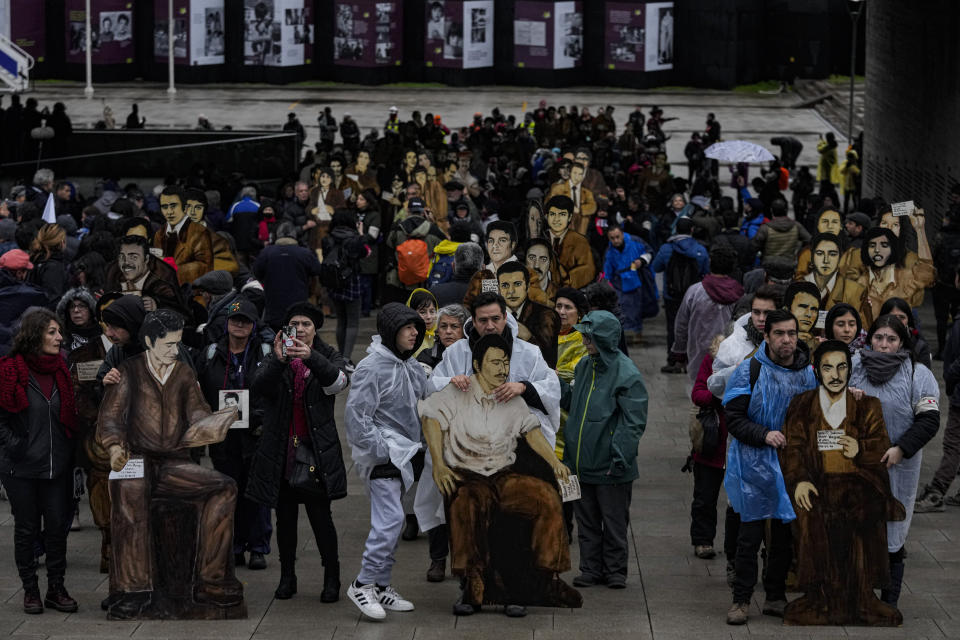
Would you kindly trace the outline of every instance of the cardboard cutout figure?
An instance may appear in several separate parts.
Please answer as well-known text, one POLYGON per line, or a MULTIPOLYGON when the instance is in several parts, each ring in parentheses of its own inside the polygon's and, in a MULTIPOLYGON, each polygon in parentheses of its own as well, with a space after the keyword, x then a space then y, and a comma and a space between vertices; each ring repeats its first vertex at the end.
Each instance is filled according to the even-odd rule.
POLYGON ((798 585, 806 595, 786 605, 784 624, 807 625, 846 625, 899 626, 903 617, 896 608, 879 600, 873 591, 889 581, 886 521, 905 519, 905 507, 892 496, 887 469, 881 459, 890 444, 879 399, 866 396, 857 401, 847 388, 852 361, 845 343, 831 339, 820 346, 813 357, 819 388, 796 395, 787 409, 784 428, 786 445, 781 454, 781 466, 788 494, 792 497, 797 518, 794 535, 798 585))
POLYGON ((570 569, 569 544, 556 480, 566 481, 570 475, 542 434, 540 424, 520 396, 499 403, 492 391, 509 379, 511 345, 498 334, 481 337, 473 348, 473 370, 468 390, 462 392, 452 383, 419 403, 424 435, 431 455, 434 482, 445 498, 450 533, 452 573, 463 577, 463 592, 457 606, 466 608, 464 615, 484 604, 531 605, 579 607, 583 603, 579 593, 560 579, 559 574, 570 569), (524 523, 523 534, 504 535, 501 528, 518 519, 524 523), (507 540, 508 544, 498 545, 497 540, 507 540))
POLYGON ((557 271, 556 261, 553 255, 550 242, 542 238, 532 238, 528 243, 525 258, 526 266, 539 277, 539 286, 551 302, 555 301, 557 291, 560 287, 552 278, 552 273, 557 271))
MULTIPOLYGON (((484 268, 475 273, 470 282, 463 300, 464 306, 469 307, 473 299, 482 292, 487 290, 498 291, 497 270, 506 262, 518 261, 514 253, 517 243, 517 236, 516 229, 512 222, 496 220, 488 224, 486 231, 487 235, 486 246, 490 261, 484 268)), ((549 306, 549 301, 545 292, 539 286, 539 277, 532 269, 528 269, 529 282, 534 286, 528 288, 527 295, 533 300, 541 304, 549 306)))
MULTIPOLYGON (((818 214, 816 225, 816 234, 832 234, 840 238, 843 229, 843 217, 838 211, 831 209, 825 209, 818 214)), ((801 279, 812 271, 813 267, 811 260, 812 258, 812 243, 802 248, 798 254, 797 259, 797 268, 795 276, 797 280, 801 279)), ((841 258, 846 258, 847 254, 845 252, 841 258)), ((844 274, 843 269, 840 274, 844 274)))
POLYGON ((800 281, 789 285, 784 294, 784 306, 797 319, 798 327, 798 339, 806 343, 812 353, 819 344, 815 334, 820 308, 820 291, 816 285, 810 282, 800 281))
POLYGON ((187 189, 186 198, 185 212, 191 222, 204 227, 210 236, 214 257, 214 270, 226 270, 232 274, 236 273, 239 268, 237 261, 230 249, 230 245, 227 239, 218 234, 208 227, 205 215, 208 203, 205 193, 199 189, 187 189))
POLYGON ((186 316, 187 312, 180 295, 180 291, 150 269, 151 263, 159 262, 150 253, 146 239, 139 236, 127 236, 121 239, 116 265, 117 269, 112 277, 108 274, 107 291, 117 291, 142 297, 145 310, 149 312, 162 308, 171 309, 186 316))
POLYGON ((519 337, 538 346, 549 367, 556 368, 560 320, 555 310, 528 299, 529 281, 529 269, 517 261, 502 264, 497 273, 499 291, 506 301, 510 311, 518 321, 519 329, 519 337))
MULTIPOLYGON (((888 210, 881 215, 878 227, 891 230, 902 248, 903 266, 910 271, 919 260, 918 253, 906 248, 905 239, 901 233, 901 221, 904 216, 894 216, 892 211, 888 210)), ((856 280, 866 274, 869 265, 863 261, 860 247, 850 247, 845 253, 841 262, 841 273, 850 280, 856 280)), ((917 210, 918 215, 923 218, 924 214, 923 210, 917 210)), ((861 236, 865 236, 866 230, 861 236)))
POLYGON ((570 199, 569 209, 572 219, 572 228, 584 236, 589 226, 591 216, 596 213, 597 207, 593 193, 582 184, 586 173, 586 168, 582 163, 576 162, 570 168, 569 179, 557 182, 552 186, 548 196, 548 203, 556 196, 563 196, 570 199))
POLYGON ((596 269, 589 243, 585 236, 571 228, 573 217, 573 202, 568 196, 553 196, 546 204, 549 237, 557 265, 557 271, 552 274, 552 279, 556 281, 558 286, 568 286, 579 289, 593 281, 596 274, 596 269))
POLYGON ((214 269, 214 256, 211 237, 206 228, 198 224, 192 223, 185 213, 186 198, 183 190, 178 187, 171 186, 165 188, 159 197, 161 212, 167 224, 154 235, 153 246, 162 250, 162 258, 173 257, 176 264, 179 284, 191 283, 199 277, 214 269))
POLYGON ((858 308, 861 302, 864 288, 854 281, 849 280, 841 275, 839 271, 841 256, 841 242, 838 236, 831 233, 819 233, 811 240, 811 271, 801 279, 815 284, 820 292, 820 310, 829 310, 836 304, 841 302, 846 303, 858 308))
POLYGON ((892 230, 884 227, 877 227, 867 231, 861 251, 861 259, 866 268, 857 281, 865 290, 861 306, 861 315, 865 326, 870 326, 877 317, 884 302, 891 297, 901 297, 913 307, 922 306, 925 288, 933 285, 936 279, 936 271, 932 261, 932 255, 925 235, 922 210, 917 210, 916 214, 910 216, 918 238, 918 261, 911 267, 907 267, 903 258, 903 245, 892 230))
POLYGON ((223 441, 237 414, 235 407, 212 414, 203 397, 192 368, 177 359, 184 322, 179 315, 166 309, 148 313, 139 332, 146 351, 121 363, 119 383, 108 386, 99 415, 97 438, 110 457, 110 483, 112 548, 107 616, 111 619, 164 618, 245 618, 242 584, 235 578, 232 551, 232 535, 237 486, 229 477, 194 463, 187 449, 223 441))

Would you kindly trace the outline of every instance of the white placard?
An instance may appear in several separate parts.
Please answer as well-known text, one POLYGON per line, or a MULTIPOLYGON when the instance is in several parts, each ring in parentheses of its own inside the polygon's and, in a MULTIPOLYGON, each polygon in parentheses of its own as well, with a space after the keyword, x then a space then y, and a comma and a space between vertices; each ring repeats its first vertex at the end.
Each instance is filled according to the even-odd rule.
POLYGON ((577 475, 570 475, 568 481, 559 483, 563 503, 566 502, 577 500, 581 498, 581 489, 578 477, 577 475))
POLYGON ((646 3, 645 30, 645 71, 673 69, 673 49, 674 29, 673 22, 674 6, 673 2, 646 3))
POLYGON ((525 20, 517 20, 514 23, 515 38, 514 36, 515 45, 520 46, 527 46, 542 47, 546 46, 546 23, 541 21, 525 20))
POLYGON ((120 471, 110 471, 108 479, 111 480, 138 479, 144 477, 144 462, 143 458, 129 458, 125 465, 120 471))
POLYGON ((158 259, 161 260, 163 259, 163 249, 156 247, 150 247, 149 252, 158 259))
POLYGON ((817 430, 817 437, 818 451, 836 451, 844 449, 839 439, 846 433, 843 430, 837 429, 835 430, 817 430))
POLYGON ((904 201, 906 202, 892 203, 891 207, 893 216, 898 217, 912 214, 915 209, 914 201, 904 201))
POLYGON ((222 410, 236 407, 238 411, 238 420, 232 423, 230 429, 242 429, 249 428, 249 389, 227 389, 218 391, 218 408, 222 410))
POLYGON ((816 329, 824 329, 827 316, 829 312, 825 310, 820 310, 818 313, 818 318, 816 323, 814 327, 816 329))
POLYGON ((494 10, 494 0, 468 0, 463 3, 463 58, 462 63, 464 69, 489 67, 493 66, 494 10))
POLYGON ((77 362, 76 365, 77 378, 79 382, 87 382, 96 380, 97 374, 104 360, 93 360, 95 361, 81 362, 77 362))
POLYGON ((481 292, 483 293, 490 292, 499 293, 499 287, 497 279, 483 279, 481 282, 481 292))

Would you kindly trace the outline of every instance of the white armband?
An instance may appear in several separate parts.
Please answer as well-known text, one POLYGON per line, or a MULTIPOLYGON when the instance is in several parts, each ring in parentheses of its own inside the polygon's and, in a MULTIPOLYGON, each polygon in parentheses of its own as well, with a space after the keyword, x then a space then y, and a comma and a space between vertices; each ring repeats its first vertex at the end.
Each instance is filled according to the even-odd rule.
POLYGON ((347 387, 349 383, 349 380, 346 374, 341 370, 339 373, 338 378, 330 385, 323 387, 323 391, 328 395, 334 395, 347 387))
POLYGON ((930 396, 921 397, 921 398, 914 408, 914 414, 918 415, 924 412, 931 411, 939 411, 939 406, 937 398, 930 396))

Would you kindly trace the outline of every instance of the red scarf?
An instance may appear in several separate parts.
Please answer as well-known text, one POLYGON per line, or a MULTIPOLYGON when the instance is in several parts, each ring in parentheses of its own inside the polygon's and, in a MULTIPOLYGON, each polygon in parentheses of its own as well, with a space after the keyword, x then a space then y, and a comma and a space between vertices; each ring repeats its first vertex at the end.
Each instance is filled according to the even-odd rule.
POLYGON ((76 425, 76 411, 72 380, 64 358, 59 355, 42 355, 38 357, 31 356, 28 361, 23 355, 18 354, 0 359, 0 408, 11 413, 18 413, 26 409, 29 405, 26 389, 29 383, 30 369, 41 374, 53 374, 60 398, 60 421, 65 426, 68 436, 72 436, 76 425))

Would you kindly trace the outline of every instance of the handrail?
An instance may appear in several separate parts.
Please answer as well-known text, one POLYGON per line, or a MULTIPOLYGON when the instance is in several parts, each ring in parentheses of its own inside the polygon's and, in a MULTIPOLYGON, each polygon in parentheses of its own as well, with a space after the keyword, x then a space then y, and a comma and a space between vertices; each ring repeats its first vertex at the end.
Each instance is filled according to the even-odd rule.
POLYGON ((31 55, 5 35, 0 34, 0 45, 5 45, 11 49, 20 56, 24 58, 27 70, 31 70, 35 66, 35 61, 32 55, 31 55))

